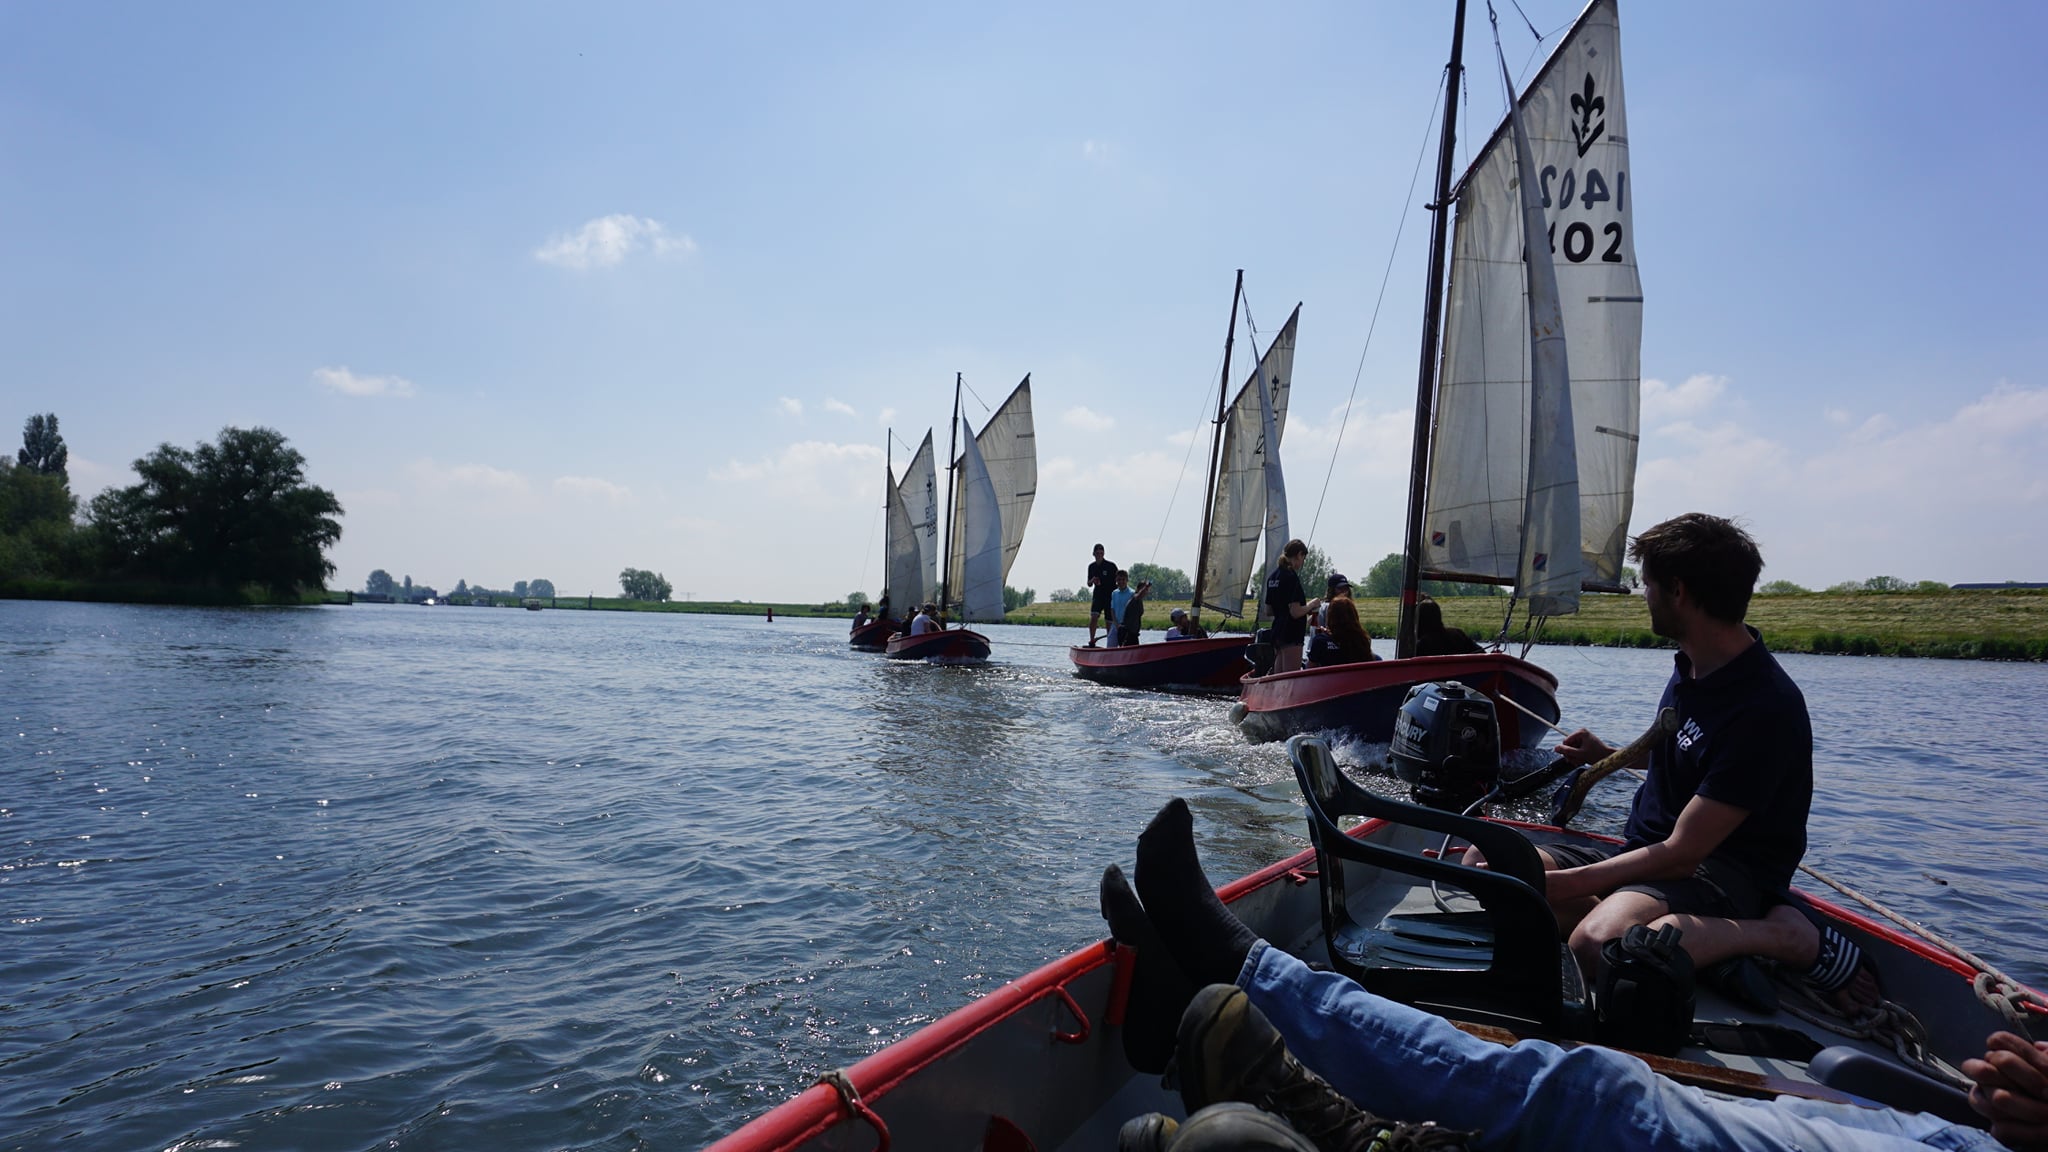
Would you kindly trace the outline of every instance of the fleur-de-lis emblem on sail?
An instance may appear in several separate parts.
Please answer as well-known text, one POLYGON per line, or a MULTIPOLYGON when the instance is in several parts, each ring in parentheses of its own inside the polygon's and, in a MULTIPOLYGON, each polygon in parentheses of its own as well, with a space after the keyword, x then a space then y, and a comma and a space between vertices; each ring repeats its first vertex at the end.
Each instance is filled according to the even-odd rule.
POLYGON ((1576 118, 1572 126, 1579 156, 1583 156, 1592 145, 1604 132, 1604 98, 1597 95, 1593 76, 1589 72, 1585 79, 1583 94, 1575 94, 1570 97, 1569 105, 1576 118))

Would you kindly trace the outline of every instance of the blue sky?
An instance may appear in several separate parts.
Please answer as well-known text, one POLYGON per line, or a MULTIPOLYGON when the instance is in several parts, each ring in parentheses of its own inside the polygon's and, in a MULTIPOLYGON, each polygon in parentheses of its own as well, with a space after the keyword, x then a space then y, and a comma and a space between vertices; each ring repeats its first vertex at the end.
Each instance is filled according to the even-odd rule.
MULTIPOLYGON (((1304 303, 1286 458, 1294 525, 1355 575, 1399 545, 1419 321, 1427 180, 1409 195, 1448 41, 1449 0, 1430 4, 902 6, 16 4, 0 7, 0 422, 58 412, 81 496, 131 479, 127 465, 162 441, 190 444, 233 424, 278 427, 346 506, 335 585, 357 587, 376 566, 442 587, 549 576, 564 592, 613 591, 622 566, 657 569, 697 598, 816 600, 878 589, 884 431, 942 438, 956 370, 990 407, 1030 371, 1040 439, 1041 492, 1011 584, 1074 587, 1097 539, 1119 560, 1193 566, 1202 464, 1189 439, 1211 406, 1233 271, 1241 266, 1262 336, 1304 303), (1366 335, 1396 232, 1406 221, 1376 332, 1366 335)), ((1644 313, 1644 431, 1634 527, 1692 508, 1742 517, 1759 536, 1772 576, 1817 585, 1881 574, 1949 581, 2048 578, 2048 386, 2040 71, 2048 9, 2034 4, 1625 3, 1621 12, 1644 313)), ((1481 4, 1471 18, 1464 120, 1468 148, 1503 111, 1481 4)), ((1501 23, 1511 67, 1534 67, 1535 43, 1511 7, 1501 23)), ((1578 5, 1524 0, 1539 30, 1561 32, 1578 5)))

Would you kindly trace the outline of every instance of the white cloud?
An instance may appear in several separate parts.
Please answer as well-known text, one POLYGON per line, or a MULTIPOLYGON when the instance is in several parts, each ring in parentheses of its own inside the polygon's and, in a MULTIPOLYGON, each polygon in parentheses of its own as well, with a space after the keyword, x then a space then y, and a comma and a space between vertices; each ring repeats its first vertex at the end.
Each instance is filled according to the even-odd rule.
POLYGON ((431 490, 456 491, 501 497, 525 495, 529 490, 529 484, 519 473, 476 463, 444 466, 430 459, 414 461, 408 470, 422 489, 431 490))
POLYGON ((744 489, 748 501, 759 508, 782 510, 793 508, 839 511, 871 504, 879 507, 883 476, 881 447, 871 444, 843 444, 813 440, 792 443, 773 456, 746 462, 734 460, 708 473, 713 483, 744 489))
POLYGON ((858 414, 852 406, 833 398, 827 398, 822 405, 828 411, 856 418, 858 414))
POLYGON ((1641 383, 1641 425, 1647 428, 1659 426, 1671 421, 1689 418, 1714 405, 1726 393, 1727 381, 1725 377, 1697 373, 1675 387, 1655 378, 1644 378, 1641 383))
POLYGON ((554 480, 553 487, 556 492, 567 496, 602 499, 616 504, 626 502, 631 496, 630 488, 600 478, 577 476, 562 476, 554 480))
POLYGON ((1062 415, 1062 422, 1068 426, 1096 433, 1106 431, 1115 425, 1114 418, 1104 414, 1097 413, 1084 405, 1068 408, 1062 415))
POLYGON ((352 396, 390 396, 409 398, 415 395, 415 386, 410 381, 398 376, 358 375, 345 366, 318 368, 312 374, 315 383, 332 391, 352 396))
POLYGON ((877 416, 878 424, 887 426, 893 420, 896 414, 896 410, 892 407, 886 407, 881 409, 877 416))
POLYGON ((801 418, 804 412, 804 406, 800 400, 788 397, 780 397, 778 401, 778 408, 786 414, 801 418))
MULTIPOLYGON (((1759 539, 1772 575, 1814 586, 1884 574, 1914 580, 2028 579, 2048 568, 2048 553, 2034 527, 2048 518, 2048 481, 2038 468, 2039 446, 2048 435, 2048 389, 2018 389, 2002 384, 1947 416, 1911 425, 1878 413, 1851 427, 1824 412, 1821 427, 1785 429, 1782 441, 1717 412, 1722 396, 1698 408, 1696 420, 1679 421, 1645 436, 1633 526, 1638 529, 1684 511, 1701 510, 1743 519, 1759 539)), ((1724 399, 1739 407, 1732 391, 1724 399)))
POLYGON ((1083 140, 1080 146, 1081 155, 1086 159, 1099 163, 1106 163, 1114 159, 1118 149, 1111 142, 1094 139, 1083 140))
POLYGON ((579 270, 615 266, 636 252, 644 250, 657 257, 686 256, 696 251, 696 243, 687 235, 670 233, 666 226, 657 221, 625 214, 615 214, 589 220, 576 231, 553 236, 532 254, 542 263, 579 270))

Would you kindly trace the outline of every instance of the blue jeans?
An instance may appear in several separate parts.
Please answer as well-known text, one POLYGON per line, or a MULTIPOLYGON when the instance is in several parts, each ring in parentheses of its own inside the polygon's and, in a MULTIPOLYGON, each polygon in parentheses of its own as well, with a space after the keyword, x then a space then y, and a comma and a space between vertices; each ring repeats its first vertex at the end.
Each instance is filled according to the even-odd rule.
POLYGON ((1506 1048, 1469 1035, 1438 1017, 1372 994, 1340 974, 1313 971, 1299 960, 1262 942, 1252 949, 1237 982, 1277 1029, 1296 1058, 1361 1107, 1389 1118, 1477 1130, 1486 1149, 1726 1149, 1822 1152, 1880 1149, 1994 1150, 2004 1148, 1986 1132, 1955 1125, 1934 1116, 1788 1097, 1765 1101, 1723 1096, 1664 1079, 1633 1056, 1591 1045, 1566 1050, 1545 1041, 1526 1040, 1506 1048))

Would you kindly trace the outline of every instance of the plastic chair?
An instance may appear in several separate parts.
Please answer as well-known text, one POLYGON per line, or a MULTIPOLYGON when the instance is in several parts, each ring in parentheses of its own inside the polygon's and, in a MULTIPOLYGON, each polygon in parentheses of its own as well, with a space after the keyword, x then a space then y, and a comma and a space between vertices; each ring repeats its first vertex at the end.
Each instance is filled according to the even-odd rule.
POLYGON ((1307 807, 1310 836, 1317 856, 1322 916, 1331 965, 1369 990, 1406 1003, 1441 1008, 1460 1018, 1494 1018, 1566 1037, 1590 1037, 1593 1025, 1587 992, 1575 958, 1560 939, 1557 922, 1543 894, 1542 862, 1533 845, 1513 828, 1381 797, 1365 790, 1342 773, 1322 738, 1296 735, 1286 745, 1307 807), (1354 920, 1347 902, 1345 860, 1461 889, 1476 898, 1483 912, 1389 914, 1371 927, 1354 920), (1352 838, 1335 822, 1339 816, 1361 816, 1456 836, 1480 848, 1489 865, 1481 869, 1352 838))

